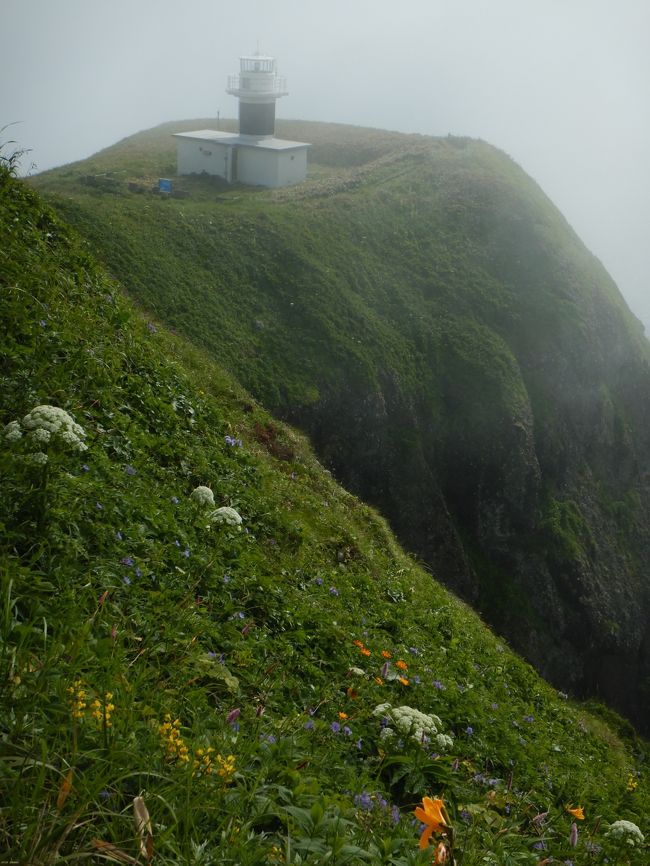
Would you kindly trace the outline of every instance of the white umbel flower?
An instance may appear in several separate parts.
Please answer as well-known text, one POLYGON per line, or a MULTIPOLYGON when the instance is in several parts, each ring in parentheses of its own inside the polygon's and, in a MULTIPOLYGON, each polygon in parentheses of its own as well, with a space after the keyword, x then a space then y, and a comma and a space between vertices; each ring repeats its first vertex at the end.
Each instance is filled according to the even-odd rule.
POLYGON ((238 512, 233 508, 223 506, 210 513, 210 519, 213 523, 217 523, 235 526, 240 526, 242 523, 242 519, 238 512))
POLYGON ((87 446, 82 442, 86 435, 82 427, 76 423, 67 411, 58 407, 46 405, 34 407, 22 420, 22 428, 27 432, 27 436, 30 441, 38 445, 47 444, 53 438, 68 447, 81 452, 87 450, 87 446))
POLYGON ((606 836, 610 839, 632 847, 643 845, 645 838, 638 826, 632 822, 624 820, 620 820, 613 823, 607 831, 606 836))
POLYGON ((190 499, 191 499, 201 506, 215 506, 213 491, 209 487, 200 485, 195 488, 190 495, 190 499))
MULTIPOLYGON (((437 715, 423 713, 416 709, 408 706, 393 707, 388 702, 377 706, 373 711, 374 716, 383 717, 389 720, 402 735, 408 736, 416 742, 423 745, 432 741, 441 752, 450 750, 453 745, 453 739, 448 735, 441 732, 442 722, 437 715)), ((388 727, 383 730, 392 730, 388 727)))
POLYGON ((19 421, 11 421, 3 428, 3 438, 10 442, 15 442, 22 438, 22 431, 19 421))

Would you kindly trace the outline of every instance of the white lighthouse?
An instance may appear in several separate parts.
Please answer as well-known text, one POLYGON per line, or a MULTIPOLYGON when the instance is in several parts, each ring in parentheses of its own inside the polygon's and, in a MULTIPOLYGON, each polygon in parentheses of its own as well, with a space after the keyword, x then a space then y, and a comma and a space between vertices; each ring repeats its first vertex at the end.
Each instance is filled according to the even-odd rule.
POLYGON ((240 72, 228 77, 226 92, 237 97, 239 102, 239 134, 210 130, 201 130, 185 133, 176 133, 178 152, 178 175, 205 173, 222 177, 227 181, 271 187, 280 187, 298 183, 306 178, 308 143, 279 139, 275 137, 275 103, 278 98, 287 95, 286 80, 277 74, 275 58, 257 53, 240 57, 240 72))
POLYGON ((240 72, 229 76, 226 92, 239 98, 239 127, 240 135, 248 135, 260 137, 273 137, 275 129, 275 103, 278 98, 287 95, 286 79, 277 75, 275 58, 258 54, 240 57, 240 72))

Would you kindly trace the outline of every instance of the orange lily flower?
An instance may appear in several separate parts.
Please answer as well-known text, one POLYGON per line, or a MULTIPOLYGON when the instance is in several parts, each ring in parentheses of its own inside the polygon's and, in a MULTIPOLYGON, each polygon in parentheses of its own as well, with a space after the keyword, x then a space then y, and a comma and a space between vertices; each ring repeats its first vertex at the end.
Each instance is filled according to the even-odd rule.
POLYGON ((584 809, 581 807, 571 808, 567 807, 567 811, 575 818, 578 820, 585 820, 584 809))
POLYGON ((425 825, 425 827, 420 838, 419 848, 424 849, 429 843, 429 839, 434 832, 440 832, 449 825, 443 813, 444 807, 444 801, 440 798, 433 799, 425 796, 422 801, 422 807, 417 807, 414 811, 415 817, 425 825))

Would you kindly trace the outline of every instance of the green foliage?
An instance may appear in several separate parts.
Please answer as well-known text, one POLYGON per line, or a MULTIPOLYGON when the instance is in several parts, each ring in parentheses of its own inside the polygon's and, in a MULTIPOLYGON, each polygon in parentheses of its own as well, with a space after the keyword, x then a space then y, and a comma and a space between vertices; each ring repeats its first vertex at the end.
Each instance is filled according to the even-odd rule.
POLYGON ((284 123, 279 134, 312 142, 308 182, 282 191, 225 186, 213 177, 176 178, 180 199, 151 194, 157 176, 174 174, 174 131, 215 125, 210 119, 169 124, 131 137, 84 162, 40 175, 34 181, 141 305, 210 354, 271 412, 308 433, 320 458, 350 490, 383 512, 401 542, 487 617, 493 625, 563 688, 598 692, 641 725, 646 720, 648 668, 624 688, 602 662, 614 652, 631 669, 642 652, 646 608, 632 611, 629 598, 646 598, 645 563, 650 555, 650 506, 644 481, 650 450, 650 389, 648 344, 610 278, 539 189, 508 157, 482 142, 458 138, 436 139, 326 124, 284 123), (585 642, 592 646, 597 683, 582 662, 585 642))
MULTIPOLYGON (((585 806, 585 839, 607 848, 604 827, 617 819, 632 820, 648 833, 647 745, 614 718, 595 717, 555 693, 469 610, 401 552, 380 516, 336 485, 316 462, 304 437, 275 420, 210 359, 135 310, 64 223, 25 186, 0 167, 0 229, 3 283, 0 299, 3 333, 0 399, 0 525, 0 845, 10 863, 43 864, 76 859, 185 864, 342 863, 430 864, 434 849, 420 850, 411 812, 422 796, 445 796, 452 826, 446 835, 458 864, 535 862, 538 840, 555 859, 570 858, 568 804, 585 806), (26 458, 24 443, 6 438, 3 428, 43 403, 63 408, 84 428, 88 450, 48 453, 47 472, 26 458), (453 740, 451 752, 437 756, 428 742, 383 738, 375 707, 385 701, 436 714, 453 740), (216 504, 234 508, 243 516, 243 528, 213 524, 190 494, 199 485, 212 488, 216 504), (133 801, 141 796, 152 827, 134 825, 133 801)), ((646 849, 626 852, 620 862, 642 862, 646 849)))

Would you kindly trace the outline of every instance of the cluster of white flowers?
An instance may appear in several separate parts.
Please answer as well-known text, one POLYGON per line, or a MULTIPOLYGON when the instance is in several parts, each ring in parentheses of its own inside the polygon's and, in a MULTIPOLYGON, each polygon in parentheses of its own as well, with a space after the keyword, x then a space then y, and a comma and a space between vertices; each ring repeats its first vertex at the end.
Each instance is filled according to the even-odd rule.
POLYGON ((19 421, 12 421, 5 426, 3 432, 3 438, 10 442, 15 442, 22 438, 23 433, 19 421))
POLYGON ((209 516, 212 523, 217 523, 235 526, 240 526, 242 523, 242 518, 236 510, 230 507, 225 506, 219 508, 212 512, 211 512, 209 516))
POLYGON ((606 834, 607 838, 614 841, 634 847, 637 845, 643 845, 645 838, 637 825, 632 822, 624 820, 620 820, 613 823, 609 828, 606 834))
POLYGON ((215 506, 213 491, 209 487, 200 485, 195 488, 190 495, 190 499, 194 501, 200 506, 215 506))
MULTIPOLYGON (((388 702, 377 706, 374 710, 372 715, 387 719, 392 723, 399 733, 409 737, 418 743, 424 745, 428 743, 432 744, 441 752, 449 751, 453 745, 452 737, 441 732, 442 720, 436 715, 423 713, 416 709, 408 706, 393 707, 388 702)), ((381 737, 385 739, 395 736, 395 730, 386 725, 382 730, 381 737)))
MULTIPOLYGON (((88 449, 83 440, 86 435, 82 427, 76 423, 67 411, 58 407, 46 405, 34 407, 21 421, 12 421, 4 427, 3 438, 10 442, 18 441, 24 434, 28 443, 39 448, 46 446, 53 440, 73 450, 82 452, 88 449)), ((39 451, 42 456, 38 462, 47 462, 47 456, 39 451)))

